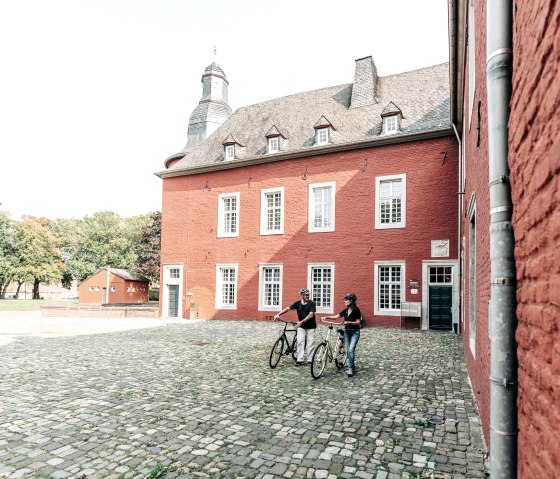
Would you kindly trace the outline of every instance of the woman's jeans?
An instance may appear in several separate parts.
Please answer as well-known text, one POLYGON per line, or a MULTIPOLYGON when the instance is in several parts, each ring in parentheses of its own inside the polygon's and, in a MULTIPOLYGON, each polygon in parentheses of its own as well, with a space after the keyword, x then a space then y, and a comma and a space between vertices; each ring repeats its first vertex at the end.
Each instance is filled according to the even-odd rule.
POLYGON ((360 329, 345 329, 344 332, 345 342, 347 350, 348 363, 348 367, 353 370, 355 369, 355 352, 356 346, 360 337, 360 329))

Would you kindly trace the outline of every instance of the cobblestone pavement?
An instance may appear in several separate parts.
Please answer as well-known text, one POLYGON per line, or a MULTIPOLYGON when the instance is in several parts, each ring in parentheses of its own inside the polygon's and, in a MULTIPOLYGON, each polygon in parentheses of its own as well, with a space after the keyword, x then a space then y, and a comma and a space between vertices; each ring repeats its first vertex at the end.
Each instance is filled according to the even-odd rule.
POLYGON ((357 374, 350 378, 329 363, 321 379, 313 380, 308 367, 295 367, 286 355, 276 369, 270 369, 267 358, 280 325, 260 322, 207 321, 169 324, 160 327, 71 337, 24 337, 0 347, 0 477, 15 478, 259 478, 433 478, 485 477, 483 448, 479 421, 466 375, 461 340, 453 334, 387 329, 364 329, 357 350, 357 374))

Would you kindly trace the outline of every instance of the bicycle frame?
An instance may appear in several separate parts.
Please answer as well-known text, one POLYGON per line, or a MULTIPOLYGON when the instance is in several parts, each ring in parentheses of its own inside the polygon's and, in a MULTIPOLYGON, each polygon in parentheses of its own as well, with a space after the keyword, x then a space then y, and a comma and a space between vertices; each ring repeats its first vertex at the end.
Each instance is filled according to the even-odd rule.
POLYGON ((296 350, 297 328, 288 328, 288 324, 294 325, 295 323, 291 321, 287 321, 279 319, 280 322, 284 323, 284 327, 280 335, 275 342, 272 348, 269 359, 269 364, 271 368, 275 368, 278 364, 282 356, 291 354, 295 360, 296 350), (287 332, 293 332, 294 334, 291 340, 288 337, 287 332))
POLYGON ((326 336, 323 336, 322 340, 316 347, 313 356, 311 366, 311 374, 314 379, 318 379, 322 375, 327 361, 331 362, 334 360, 337 368, 339 369, 343 367, 346 361, 346 352, 344 346, 344 337, 342 329, 338 328, 337 330, 338 334, 335 345, 331 339, 331 333, 335 325, 341 325, 341 323, 327 320, 320 320, 323 322, 329 324, 326 336))

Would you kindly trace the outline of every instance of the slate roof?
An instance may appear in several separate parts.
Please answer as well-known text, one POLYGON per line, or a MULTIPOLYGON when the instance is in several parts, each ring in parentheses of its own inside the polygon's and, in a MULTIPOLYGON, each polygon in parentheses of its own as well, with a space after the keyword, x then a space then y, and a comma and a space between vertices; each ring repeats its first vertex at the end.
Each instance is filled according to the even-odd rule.
POLYGON ((129 281, 144 281, 149 282, 149 279, 139 274, 127 269, 110 268, 110 272, 113 274, 122 278, 129 281))
POLYGON ((352 94, 352 83, 304 92, 240 108, 211 135, 193 149, 172 156, 167 159, 181 159, 168 169, 157 174, 161 176, 174 172, 216 165, 224 162, 224 140, 231 136, 240 144, 236 146, 236 159, 226 162, 231 163, 241 160, 254 160, 307 150, 318 150, 332 146, 365 142, 385 137, 382 133, 382 112, 392 101, 403 114, 400 132, 390 137, 397 137, 427 131, 450 129, 449 66, 445 63, 404 73, 378 78, 376 95, 377 103, 357 108, 349 108, 352 94), (315 126, 325 117, 331 125, 330 144, 326 147, 315 147, 315 126), (273 126, 282 133, 281 152, 271 155, 267 155, 267 135, 273 126))

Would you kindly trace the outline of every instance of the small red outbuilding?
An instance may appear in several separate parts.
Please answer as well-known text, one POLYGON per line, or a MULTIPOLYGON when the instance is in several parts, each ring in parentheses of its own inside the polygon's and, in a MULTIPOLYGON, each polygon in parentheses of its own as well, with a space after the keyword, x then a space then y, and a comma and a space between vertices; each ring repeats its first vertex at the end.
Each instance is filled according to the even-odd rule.
POLYGON ((130 270, 113 268, 104 268, 83 281, 78 287, 79 303, 90 304, 140 303, 149 301, 149 280, 146 278, 130 270))

